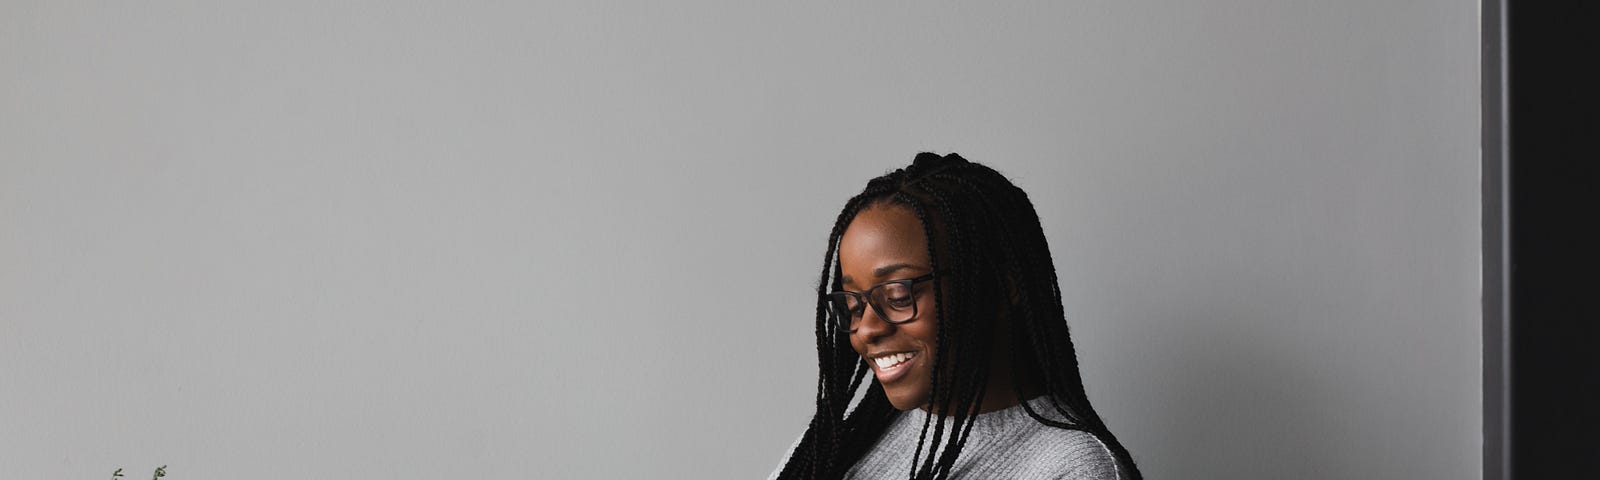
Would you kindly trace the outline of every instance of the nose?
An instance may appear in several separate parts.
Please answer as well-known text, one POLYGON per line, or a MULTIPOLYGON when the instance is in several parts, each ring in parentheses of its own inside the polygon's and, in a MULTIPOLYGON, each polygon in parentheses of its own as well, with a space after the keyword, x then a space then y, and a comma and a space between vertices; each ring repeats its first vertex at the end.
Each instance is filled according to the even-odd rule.
POLYGON ((863 337, 866 341, 870 343, 875 341, 879 338, 893 333, 896 329, 896 325, 889 323, 880 316, 874 307, 870 305, 863 309, 862 316, 854 334, 863 337))

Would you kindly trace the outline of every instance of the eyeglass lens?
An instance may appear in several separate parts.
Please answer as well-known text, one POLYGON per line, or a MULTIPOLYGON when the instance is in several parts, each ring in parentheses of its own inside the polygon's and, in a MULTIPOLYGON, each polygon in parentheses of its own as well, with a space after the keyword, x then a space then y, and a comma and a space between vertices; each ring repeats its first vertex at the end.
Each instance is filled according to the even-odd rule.
MULTIPOLYGON (((879 315, 885 320, 891 323, 901 323, 909 321, 916 316, 916 303, 910 286, 903 283, 889 283, 877 287, 867 293, 867 300, 875 310, 875 314, 879 315)), ((831 301, 836 316, 842 323, 848 319, 847 331, 856 331, 868 306, 861 302, 861 296, 850 292, 837 292, 831 295, 831 301)))

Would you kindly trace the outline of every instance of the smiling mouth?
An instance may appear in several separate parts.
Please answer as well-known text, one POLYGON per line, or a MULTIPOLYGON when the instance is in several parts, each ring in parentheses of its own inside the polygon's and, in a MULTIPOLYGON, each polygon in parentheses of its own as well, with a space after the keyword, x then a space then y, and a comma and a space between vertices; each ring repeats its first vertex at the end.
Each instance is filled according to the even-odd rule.
POLYGON ((887 369, 894 368, 916 357, 916 352, 905 352, 894 354, 886 355, 874 358, 873 361, 880 369, 887 369))
POLYGON ((915 351, 890 354, 871 358, 871 362, 874 366, 875 373, 879 381, 885 383, 891 382, 902 377, 907 371, 909 366, 919 355, 915 351))

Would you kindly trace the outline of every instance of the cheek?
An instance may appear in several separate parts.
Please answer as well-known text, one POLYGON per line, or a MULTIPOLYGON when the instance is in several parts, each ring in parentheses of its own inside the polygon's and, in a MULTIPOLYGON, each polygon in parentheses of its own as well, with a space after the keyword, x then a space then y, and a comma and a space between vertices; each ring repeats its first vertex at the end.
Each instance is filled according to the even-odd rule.
POLYGON ((852 333, 848 335, 849 347, 860 356, 865 356, 866 346, 866 340, 856 333, 852 333))

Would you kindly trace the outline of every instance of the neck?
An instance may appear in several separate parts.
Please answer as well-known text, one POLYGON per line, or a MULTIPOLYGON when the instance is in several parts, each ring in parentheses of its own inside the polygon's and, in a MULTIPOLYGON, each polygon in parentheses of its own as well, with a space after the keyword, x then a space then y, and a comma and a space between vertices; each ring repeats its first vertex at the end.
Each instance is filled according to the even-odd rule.
MULTIPOLYGON (((1044 393, 1036 382, 1013 382, 1009 375, 992 376, 997 372, 992 372, 990 381, 985 390, 981 404, 974 405, 969 411, 975 410, 980 414, 1004 409, 1016 406, 1024 401, 1035 398, 1044 393)), ((925 411, 938 413, 939 408, 931 403, 918 408, 925 411)))
MULTIPOLYGON (((1022 402, 1039 396, 1044 393, 1038 373, 1023 373, 1020 379, 1013 377, 1012 359, 1011 331, 1006 310, 1002 309, 997 316, 1003 320, 996 325, 992 341, 987 383, 981 404, 973 406, 977 413, 986 413, 1016 406, 1022 402)), ((927 411, 937 412, 938 408, 932 404, 933 400, 929 399, 929 404, 918 408, 927 411)))

